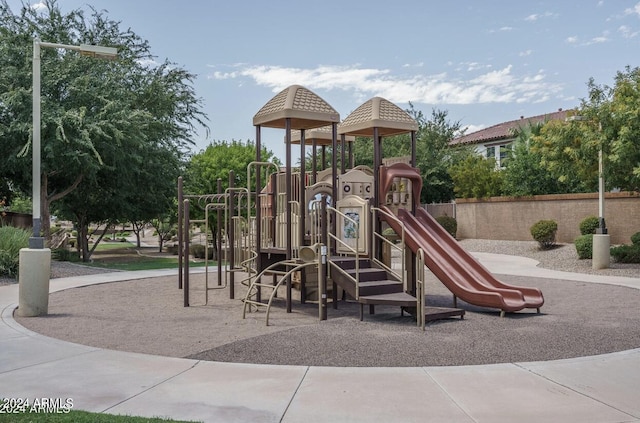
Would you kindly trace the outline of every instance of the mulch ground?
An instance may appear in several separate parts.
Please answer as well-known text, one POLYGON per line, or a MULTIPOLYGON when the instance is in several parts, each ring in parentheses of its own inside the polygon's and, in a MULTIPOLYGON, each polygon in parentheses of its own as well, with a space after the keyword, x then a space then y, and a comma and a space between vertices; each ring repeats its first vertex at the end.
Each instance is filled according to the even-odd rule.
MULTIPOLYGON (((378 306, 374 315, 366 314, 363 322, 359 321, 357 304, 340 301, 338 310, 328 307, 329 320, 318 322, 318 305, 294 302, 292 314, 286 313, 282 297, 276 300, 270 318, 270 326, 265 326, 265 312, 255 312, 242 319, 242 297, 246 287, 236 285, 236 300, 229 300, 228 288, 210 291, 210 304, 204 305, 204 275, 192 275, 190 290, 190 307, 183 307, 183 291, 178 289, 176 277, 119 282, 71 289, 50 295, 49 316, 33 318, 16 317, 19 323, 34 331, 59 339, 103 348, 205 360, 252 363, 325 366, 426 366, 465 365, 550 360, 607 353, 640 347, 640 291, 629 288, 569 281, 509 276, 498 276, 505 282, 517 285, 539 287, 546 299, 540 315, 529 309, 499 318, 499 311, 475 307, 459 301, 459 305, 467 311, 464 320, 453 318, 429 323, 423 333, 410 315, 401 316, 399 308, 378 306)), ((429 305, 450 307, 452 295, 438 282, 431 279, 427 288, 429 305)), ((210 286, 217 286, 215 275, 211 275, 210 286)))

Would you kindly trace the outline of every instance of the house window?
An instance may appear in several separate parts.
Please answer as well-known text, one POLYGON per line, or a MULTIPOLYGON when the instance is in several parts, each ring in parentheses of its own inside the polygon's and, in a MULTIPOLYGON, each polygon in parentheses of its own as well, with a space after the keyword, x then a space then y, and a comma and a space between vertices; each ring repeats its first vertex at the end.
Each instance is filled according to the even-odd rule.
POLYGON ((498 163, 499 167, 504 168, 506 165, 511 154, 512 148, 512 144, 508 144, 504 145, 500 145, 500 152, 499 161, 498 163))
POLYGON ((487 159, 494 158, 495 160, 495 146, 493 147, 487 147, 486 152, 486 157, 487 159))

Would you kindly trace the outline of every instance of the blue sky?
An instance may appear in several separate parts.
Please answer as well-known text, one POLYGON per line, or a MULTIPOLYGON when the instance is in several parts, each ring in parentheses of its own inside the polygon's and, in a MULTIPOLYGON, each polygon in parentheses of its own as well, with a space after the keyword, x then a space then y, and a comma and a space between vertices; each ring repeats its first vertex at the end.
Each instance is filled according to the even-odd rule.
MULTIPOLYGON (((598 84, 612 85, 615 72, 640 65, 640 0, 468 1, 397 0, 393 1, 325 0, 321 1, 287 0, 251 1, 57 0, 63 12, 92 5, 149 41, 159 61, 167 58, 197 75, 195 88, 210 119, 210 136, 198 136, 194 150, 202 149, 213 140, 255 140, 252 116, 279 91, 293 84, 301 84, 322 97, 345 118, 362 103, 375 96, 381 96, 406 109, 410 101, 427 116, 433 108, 448 111, 450 120, 461 122, 470 132, 505 121, 575 107, 587 94, 587 82, 592 76, 598 84)), ((279 157, 284 158, 283 131, 266 129, 262 133, 263 144, 279 157)), ((18 12, 19 0, 9 0, 14 12, 18 12)))

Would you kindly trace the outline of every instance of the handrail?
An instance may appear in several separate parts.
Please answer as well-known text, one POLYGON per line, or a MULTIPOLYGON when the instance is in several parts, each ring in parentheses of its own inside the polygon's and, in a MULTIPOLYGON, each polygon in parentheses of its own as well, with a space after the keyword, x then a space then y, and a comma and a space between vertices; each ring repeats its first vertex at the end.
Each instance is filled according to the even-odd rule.
MULTIPOLYGON (((296 252, 304 242, 300 238, 299 224, 300 208, 300 202, 293 200, 288 203, 291 205, 291 213, 290 220, 292 227, 292 232, 291 230, 292 238, 293 239, 289 240, 291 246, 292 252, 296 252)), ((296 255, 294 258, 298 257, 296 255)))
POLYGON ((310 225, 310 243, 313 244, 321 242, 321 236, 320 230, 321 226, 320 221, 321 223, 321 209, 320 205, 323 200, 321 197, 320 199, 314 200, 310 202, 310 210, 309 215, 311 220, 310 225))
MULTIPOLYGON (((247 216, 249 220, 252 216, 251 212, 252 208, 251 199, 253 192, 251 189, 252 176, 252 169, 255 168, 256 172, 260 172, 260 168, 265 166, 266 172, 264 186, 268 184, 271 178, 271 174, 277 173, 279 169, 277 165, 271 162, 266 162, 252 161, 247 166, 247 187, 246 189, 248 193, 247 202, 247 216), (269 167, 274 167, 273 172, 269 173, 269 167)), ((255 191, 256 213, 259 207, 260 195, 263 187, 258 187, 256 183, 255 191)), ((251 239, 250 245, 255 245, 258 244, 251 239)), ((251 232, 252 238, 257 238, 256 234, 252 233, 251 232)), ((257 248, 261 248, 263 246, 256 246, 257 248)))
POLYGON ((424 332, 425 328, 425 284, 426 280, 425 271, 425 260, 423 248, 419 248, 416 255, 416 292, 417 302, 416 306, 417 324, 424 332))
POLYGON ((346 248, 355 258, 355 278, 339 266, 334 264, 332 260, 328 259, 329 267, 329 271, 334 268, 353 281, 355 285, 356 296, 355 300, 359 300, 359 274, 360 276, 359 267, 359 253, 357 247, 359 244, 359 237, 360 233, 359 228, 359 222, 353 219, 336 209, 328 205, 327 204, 326 209, 333 212, 354 224, 356 237, 355 242, 356 248, 354 248, 342 240, 337 236, 328 231, 328 238, 335 241, 346 248))
MULTIPOLYGON (((240 202, 242 201, 245 196, 248 200, 249 194, 248 189, 239 187, 237 188, 225 188, 225 211, 224 222, 228 222, 231 226, 233 220, 237 218, 242 218, 241 210, 242 210, 240 202), (230 204, 231 194, 233 193, 238 195, 234 197, 234 201, 237 201, 236 205, 239 212, 239 214, 231 216, 230 204)), ((228 229, 225 233, 225 238, 227 242, 227 246, 229 243, 228 229)), ((232 265, 236 265, 233 262, 232 265)), ((232 248, 235 246, 231 246, 232 248)))
POLYGON ((247 305, 259 305, 267 307, 266 316, 266 325, 269 326, 269 315, 272 302, 281 284, 294 273, 306 267, 314 265, 318 266, 318 261, 306 262, 301 263, 297 261, 282 261, 280 262, 274 263, 266 268, 261 272, 254 276, 253 280, 250 284, 243 302, 243 314, 242 318, 245 319, 246 315, 247 305), (267 273, 275 271, 274 269, 281 266, 293 266, 291 269, 279 275, 280 277, 276 285, 260 285, 263 286, 267 286, 273 289, 269 299, 267 303, 259 303, 248 298, 252 295, 252 290, 256 285, 262 276, 267 273))
MULTIPOLYGON (((373 216, 373 221, 375 222, 376 217, 375 213, 379 213, 384 214, 385 218, 395 220, 402 229, 400 236, 402 241, 399 245, 390 241, 380 234, 373 232, 374 237, 381 240, 389 245, 391 249, 394 249, 400 252, 401 258, 401 275, 390 266, 389 266, 377 259, 377 254, 372 254, 373 260, 379 265, 402 281, 405 291, 407 290, 406 275, 405 246, 405 227, 402 221, 399 220, 395 215, 391 214, 380 208, 375 207, 371 207, 371 212, 373 216)), ((377 243, 374 242, 374 248, 377 243)))

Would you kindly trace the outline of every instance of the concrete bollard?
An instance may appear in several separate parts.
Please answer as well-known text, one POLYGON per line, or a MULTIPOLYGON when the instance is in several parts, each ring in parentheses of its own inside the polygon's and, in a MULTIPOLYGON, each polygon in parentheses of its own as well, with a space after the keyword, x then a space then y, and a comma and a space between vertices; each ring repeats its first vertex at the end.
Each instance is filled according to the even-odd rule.
POLYGON ((49 286, 51 258, 51 250, 47 248, 43 249, 35 249, 25 248, 20 250, 19 255, 19 306, 17 312, 19 316, 28 317, 32 317, 44 315, 48 313, 49 286))
POLYGON ((592 259, 592 269, 596 270, 608 268, 610 264, 610 235, 606 234, 593 234, 592 259))

